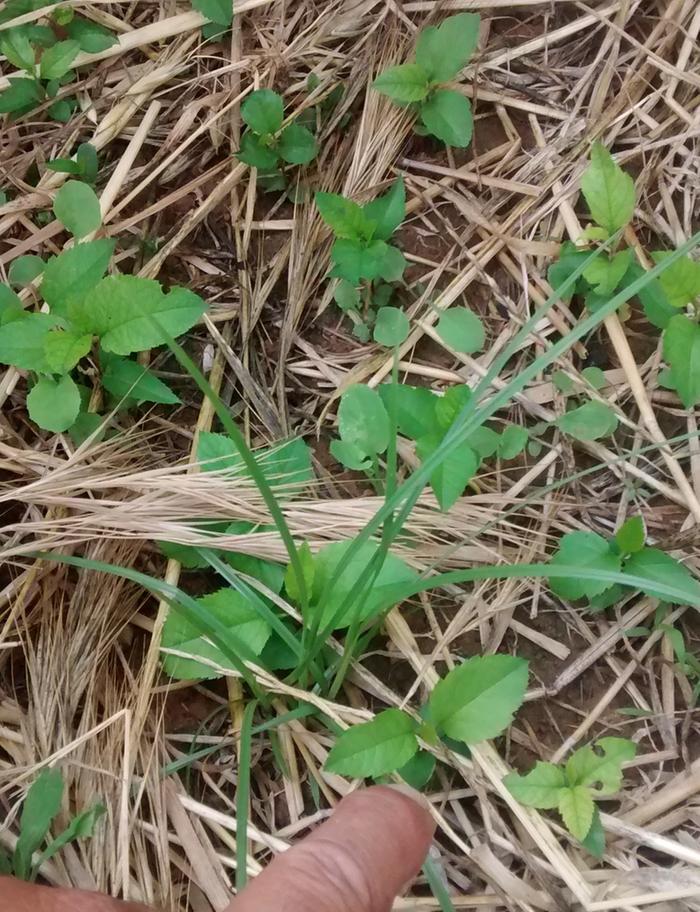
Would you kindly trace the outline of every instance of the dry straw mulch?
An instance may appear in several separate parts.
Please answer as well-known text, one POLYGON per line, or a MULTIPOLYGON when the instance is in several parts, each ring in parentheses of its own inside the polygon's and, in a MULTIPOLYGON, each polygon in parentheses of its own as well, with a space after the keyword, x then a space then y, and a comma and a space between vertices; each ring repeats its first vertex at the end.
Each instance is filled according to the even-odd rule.
MULTIPOLYGON (((616 0, 612 2, 425 0, 239 0, 232 34, 222 43, 202 43, 200 14, 168 3, 67 2, 117 32, 120 45, 81 60, 78 115, 67 126, 43 120, 42 111, 3 127, 0 142, 2 186, 13 189, 12 201, 0 207, 0 271, 25 252, 57 253, 65 239, 57 224, 35 220, 64 178, 43 169, 44 162, 88 139, 99 149, 101 200, 107 234, 120 238, 120 267, 192 287, 210 302, 209 316, 187 342, 255 444, 294 432, 328 441, 339 393, 351 382, 379 383, 391 369, 387 352, 351 338, 327 291, 329 236, 313 206, 258 191, 254 175, 233 157, 241 134, 239 103, 256 86, 284 91, 288 115, 316 104, 341 82, 344 98, 322 130, 322 152, 307 176, 310 183, 367 200, 401 172, 409 194, 409 213, 399 238, 410 260, 412 334, 401 350, 401 377, 439 389, 478 377, 547 294, 546 269, 562 240, 580 236, 578 185, 592 139, 601 138, 636 179, 639 207, 626 239, 646 266, 645 248, 677 245, 698 229, 700 185, 700 10, 696 0, 616 0), (376 71, 408 56, 418 27, 467 8, 483 15, 481 49, 459 85, 476 107, 475 140, 469 154, 454 155, 413 135, 408 115, 368 88, 376 71), (489 327, 490 349, 474 358, 446 351, 433 329, 441 309, 465 300, 479 311, 489 327), (311 94, 305 86, 310 71, 321 79, 311 94)), ((202 542, 187 518, 265 519, 264 506, 254 489, 195 471, 192 455, 198 432, 212 427, 212 410, 182 378, 183 408, 118 420, 128 432, 96 448, 75 449, 66 437, 38 436, 26 418, 24 379, 11 368, 0 377, 1 552, 0 603, 0 797, 6 822, 0 842, 12 846, 19 798, 41 765, 60 760, 75 809, 100 796, 109 810, 96 838, 67 850, 41 872, 50 882, 97 888, 176 910, 219 910, 229 894, 234 855, 237 729, 246 695, 233 677, 227 688, 173 684, 159 676, 158 631, 167 610, 130 583, 34 561, 32 551, 55 548, 181 580, 181 567, 159 557, 154 541, 202 542), (218 746, 180 777, 160 778, 161 767, 190 750, 218 746)), ((506 742, 476 748, 470 760, 442 751, 439 790, 429 794, 439 828, 434 851, 457 910, 700 910, 700 765, 690 685, 674 668, 671 644, 661 631, 636 639, 626 632, 652 620, 656 604, 640 597, 595 620, 553 600, 542 584, 510 579, 442 593, 391 613, 383 651, 358 661, 337 705, 296 691, 266 674, 257 675, 283 713, 296 698, 310 699, 343 727, 427 693, 437 674, 471 651, 517 650, 532 660, 532 688, 506 742), (508 768, 563 756, 572 748, 605 733, 632 736, 640 745, 623 793, 602 817, 609 844, 601 864, 581 851, 554 820, 519 806, 500 783, 508 768)), ((539 456, 480 475, 477 491, 443 516, 426 493, 410 520, 411 559, 421 567, 543 560, 563 532, 586 527, 607 534, 634 511, 645 515, 650 537, 697 569, 700 473, 696 418, 657 385, 659 340, 636 313, 625 323, 616 316, 557 365, 575 380, 586 363, 604 366, 608 385, 601 391, 624 423, 623 443, 576 444, 556 435, 539 456), (689 441, 662 447, 665 437, 685 434, 689 441)), ((354 785, 321 769, 333 740, 317 723, 301 719, 280 730, 281 772, 266 737, 255 740, 248 867, 251 874, 323 816, 354 785)), ((320 446, 317 488, 286 508, 291 528, 314 545, 354 535, 379 503, 325 457, 320 446)), ((544 375, 498 417, 531 425, 560 414, 565 403, 544 375)), ((511 374, 576 320, 559 304, 508 369, 511 374)), ((281 558, 281 542, 270 536, 229 538, 221 545, 281 558)), ((397 909, 438 909, 423 883, 397 909)), ((670 616, 693 644, 694 619, 680 608, 670 616)), ((154 366, 172 375, 174 365, 156 353, 154 366)))

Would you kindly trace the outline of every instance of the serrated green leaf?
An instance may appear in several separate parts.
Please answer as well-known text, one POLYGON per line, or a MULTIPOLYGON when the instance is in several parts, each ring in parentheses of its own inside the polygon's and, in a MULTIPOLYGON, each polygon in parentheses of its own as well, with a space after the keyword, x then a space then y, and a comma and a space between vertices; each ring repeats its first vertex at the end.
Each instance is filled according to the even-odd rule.
POLYGON ((583 786, 577 786, 570 788, 565 788, 560 791, 559 811, 569 832, 578 840, 584 840, 591 828, 595 809, 593 801, 587 788, 583 786))
POLYGON ((338 411, 338 428, 340 437, 344 442, 355 445, 364 455, 370 457, 385 452, 389 441, 389 421, 387 412, 377 391, 365 385, 357 384, 350 387, 343 393, 338 411))
MULTIPOLYGON (((441 429, 446 430, 451 427, 454 422, 470 400, 472 399, 472 392, 470 387, 465 384, 459 384, 446 390, 442 396, 436 398, 436 402, 434 410, 437 423, 441 429)), ((435 430, 431 426, 430 431, 435 430)))
POLYGON ((45 339, 44 347, 46 362, 51 372, 62 374, 66 373, 73 369, 83 357, 89 353, 92 345, 92 336, 88 334, 80 334, 70 330, 53 329, 49 332, 45 339))
POLYGON ((63 779, 60 770, 53 768, 44 770, 30 787, 24 802, 20 822, 20 834, 14 851, 13 866, 15 876, 28 881, 31 871, 33 854, 40 847, 48 833, 52 822, 60 811, 64 787, 63 779))
POLYGON ((0 95, 0 114, 11 114, 15 116, 19 116, 31 110, 39 104, 43 98, 43 91, 41 86, 36 80, 27 78, 14 78, 9 80, 9 86, 0 95))
POLYGON ((329 754, 325 766, 328 771, 343 775, 355 777, 375 777, 384 775, 397 769, 409 761, 419 748, 415 733, 415 723, 407 714, 397 709, 388 709, 378 714, 373 721, 353 726, 343 733, 329 754))
POLYGON ((14 67, 33 73, 35 62, 35 52, 29 40, 26 29, 20 26, 5 30, 0 32, 0 51, 14 67))
POLYGON ((435 757, 427 751, 423 750, 418 750, 411 759, 397 770, 399 776, 414 789, 419 790, 425 787, 430 780, 434 772, 436 764, 435 757))
POLYGON ((625 275, 630 265, 632 254, 632 249, 625 249, 615 254, 610 258, 603 256, 598 256, 583 270, 583 277, 593 288, 596 294, 605 296, 613 293, 625 275))
POLYGON ((115 242, 111 239, 101 239, 74 245, 56 256, 49 259, 44 271, 41 288, 42 296, 53 312, 65 315, 71 301, 80 299, 96 286, 106 271, 114 250, 115 242))
POLYGON ((446 89, 439 89, 431 94, 427 100, 421 104, 420 113, 421 120, 428 131, 447 145, 459 148, 465 148, 470 144, 473 131, 473 118, 471 105, 468 99, 458 91, 446 89))
MULTIPOLYGON (((445 512, 450 509, 463 493, 467 485, 477 472, 480 460, 478 455, 470 447, 466 445, 448 454, 436 469, 431 473, 429 481, 441 510, 445 512)), ((443 435, 439 433, 433 433, 419 439, 416 443, 416 452, 424 463, 442 443, 443 435)))
POLYGON ((599 860, 603 857, 605 849, 605 834, 597 806, 594 810, 592 822, 588 833, 584 839, 580 840, 582 845, 590 854, 599 860))
POLYGON ((320 191, 315 194, 315 202, 319 212, 326 223, 333 231, 336 237, 351 240, 368 240, 372 235, 375 226, 365 215, 362 208, 355 202, 337 194, 320 191))
POLYGON ((356 621, 364 621, 377 616, 395 604, 394 592, 408 583, 415 583, 418 577, 417 573, 397 557, 390 553, 385 558, 370 590, 358 601, 369 564, 375 556, 379 546, 373 542, 367 542, 357 547, 327 596, 323 595, 327 584, 336 574, 337 568, 353 544, 352 539, 331 544, 321 548, 315 557, 314 589, 307 622, 320 617, 321 628, 333 623, 333 629, 344 629, 356 621))
POLYGON ((284 118, 283 100, 281 96, 272 90, 266 88, 252 92, 241 106, 241 116, 244 122, 256 133, 263 136, 277 133, 281 129, 284 118))
POLYGON ((48 80, 61 78, 71 69, 74 61, 80 50, 80 46, 76 40, 64 40, 57 43, 44 51, 40 63, 40 74, 42 79, 48 80))
POLYGON ((555 423, 561 430, 578 440, 585 441, 596 440, 614 433, 619 423, 614 411, 607 405, 599 401, 591 400, 559 417, 555 423))
POLYGON ((504 778, 504 783, 514 797, 523 805, 540 809, 553 809, 559 806, 559 794, 562 788, 566 787, 567 782, 563 769, 555 764, 538 761, 533 769, 525 777, 513 772, 504 778))
POLYGON ((364 217, 374 225, 373 238, 387 241, 400 225, 405 216, 405 188, 403 178, 401 175, 394 183, 388 192, 366 204, 363 208, 364 217))
MULTIPOLYGON (((619 572, 621 568, 620 556, 612 551, 608 542, 596 533, 585 531, 576 531, 564 535, 560 541, 558 550, 550 562, 554 565, 562 565, 591 570, 597 570, 607 572, 619 572)), ((576 576, 570 577, 552 577, 549 584, 552 591, 563 599, 574 600, 584 597, 591 598, 603 592, 610 586, 609 582, 590 579, 583 579, 576 576)))
MULTIPOLYGON (((687 255, 677 259, 672 263, 659 275, 658 280, 671 306, 681 308, 693 303, 700 297, 700 262, 694 260, 687 255)), ((671 255, 671 251, 655 251, 651 255, 655 263, 662 263, 671 255)))
POLYGON ((199 554, 198 549, 189 545, 185 545, 173 542, 162 541, 158 541, 157 544, 162 554, 170 560, 174 560, 181 564, 185 569, 202 569, 209 566, 207 560, 199 554))
POLYGON ((153 374, 149 369, 136 362, 126 358, 116 357, 109 357, 102 378, 102 384, 106 390, 119 399, 130 398, 139 402, 150 402, 166 404, 178 404, 181 400, 170 387, 153 374))
POLYGON ((54 200, 53 211, 56 217, 77 240, 96 230, 100 227, 102 220, 99 200, 91 187, 80 181, 71 181, 66 182, 57 192, 54 200))
POLYGON ((416 46, 416 61, 425 71, 431 81, 440 83, 452 80, 466 64, 474 53, 478 44, 480 28, 480 18, 478 14, 462 13, 450 17, 438 26, 427 27, 420 32, 416 46))
MULTIPOLYGON (((256 463, 265 476, 269 484, 277 489, 277 497, 291 497, 314 479, 310 449, 301 438, 293 438, 273 446, 260 448, 253 453, 256 463)), ((232 474, 247 478, 248 472, 232 440, 225 434, 202 432, 199 436, 197 457, 203 471, 228 471, 232 474)))
POLYGON ((670 320, 664 333, 663 342, 664 357, 670 366, 671 380, 681 400, 686 408, 693 408, 700 399, 700 327, 684 315, 679 314, 670 320))
POLYGON ((194 325, 206 309, 204 301, 188 289, 174 287, 166 295, 157 281, 128 275, 104 278, 96 285, 89 298, 71 306, 70 315, 78 329, 100 336, 102 347, 107 351, 122 355, 155 347, 168 342, 160 327, 171 336, 181 335, 194 325))
POLYGON ((472 354, 482 349, 485 341, 485 332, 484 327, 479 317, 470 310, 462 307, 453 307, 442 313, 436 328, 436 332, 447 345, 454 350, 461 353, 472 354))
POLYGON ((399 345, 408 337, 410 326, 407 316, 398 308, 390 307, 383 307, 377 313, 374 329, 374 340, 384 345, 391 346, 399 345))
POLYGON ((32 255, 22 255, 11 261, 8 273, 8 277, 11 284, 17 287, 25 287, 32 283, 44 270, 46 265, 40 256, 32 255))
MULTIPOLYGON (((547 274, 548 281, 554 292, 561 288, 566 281, 590 256, 590 252, 577 249, 575 245, 566 241, 561 247, 559 258, 549 266, 547 274)), ((579 292, 583 280, 579 278, 572 288, 558 298, 568 303, 574 294, 579 292)), ((599 253, 599 260, 605 254, 599 253)))
POLYGON ((623 572, 644 578, 649 581, 642 589, 644 593, 668 603, 677 604, 683 604, 680 600, 672 599, 655 588, 654 583, 660 583, 673 586, 680 590, 685 592, 691 601, 700 599, 700 585, 684 565, 669 555, 657 548, 645 547, 633 554, 625 563, 623 572))
POLYGON ((450 671, 446 677, 435 686, 430 698, 430 716, 436 727, 452 738, 470 744, 497 737, 506 730, 524 699, 528 675, 528 663, 523 659, 507 655, 474 656, 450 671))
MULTIPOLYGON (((658 279, 648 280, 647 278, 645 285, 635 293, 643 307, 647 319, 656 327, 664 329, 671 318, 677 315, 678 311, 671 304, 658 279)), ((644 276, 646 272, 639 263, 632 262, 629 267, 621 283, 621 289, 624 289, 644 276)))
POLYGON ((81 403, 78 388, 70 375, 66 374, 58 379, 42 376, 32 388, 27 397, 27 407, 30 418, 42 428, 57 433, 65 431, 73 425, 79 413, 81 403))
POLYGON ((47 334, 56 324, 56 318, 44 313, 29 313, 24 318, 4 325, 0 334, 0 363, 12 365, 21 370, 29 370, 41 372, 50 372, 50 368, 46 362, 44 347, 47 334))
POLYGON ((88 53, 101 53, 119 42, 117 37, 107 29, 96 23, 86 19, 75 17, 67 27, 69 37, 78 43, 81 51, 88 53))
POLYGON ((371 84, 374 89, 387 96, 397 103, 404 104, 420 101, 427 97, 429 86, 428 75, 422 67, 415 63, 408 63, 388 68, 380 73, 371 84))
POLYGON ((619 549, 622 554, 631 554, 641 550, 643 548, 646 537, 646 533, 645 524, 642 516, 638 515, 630 518, 618 530, 615 536, 615 540, 619 549))
POLYGON ((610 154, 599 141, 592 146, 590 164, 581 178, 581 189, 594 221, 611 234, 626 226, 633 218, 635 203, 635 191, 633 178, 619 167, 610 154))
MULTIPOLYGON (((170 610, 163 629, 161 644, 163 648, 175 649, 192 657, 187 659, 172 655, 163 655, 163 668, 165 673, 176 679, 210 679, 221 677, 219 672, 198 659, 208 659, 225 668, 229 668, 229 661, 221 650, 199 634, 198 629, 178 612, 170 610)), ((224 588, 198 599, 197 603, 204 611, 226 625, 243 659, 259 656, 270 635, 270 628, 246 597, 233 588, 224 588)))
POLYGON ((0 326, 15 319, 20 318, 25 314, 21 299, 6 285, 0 283, 0 326))
POLYGON ((192 7, 199 12, 211 22, 223 26, 230 26, 233 19, 233 4, 232 0, 192 0, 192 7))
POLYGON ((501 458, 506 460, 513 459, 525 449, 529 438, 528 432, 526 428, 516 425, 510 425, 504 429, 501 435, 498 447, 498 451, 501 458))
POLYGON ((368 244, 355 240, 339 238, 334 243, 331 253, 331 258, 335 266, 332 274, 345 279, 355 286, 363 279, 373 280, 384 276, 387 259, 390 250, 396 250, 380 240, 373 241, 368 244))
POLYGON ((589 746, 578 749, 569 759, 566 765, 566 776, 569 786, 586 786, 595 794, 602 797, 613 794, 620 789, 622 782, 622 764, 631 761, 636 756, 636 744, 628 739, 613 737, 604 737, 595 742, 601 753, 597 753, 589 746))
POLYGON ((293 123, 283 130, 280 136, 278 147, 280 156, 289 164, 307 164, 316 157, 318 149, 315 137, 308 129, 303 126, 293 123))
POLYGON ((432 432, 435 427, 435 411, 438 398, 429 389, 422 387, 413 387, 402 384, 383 384, 378 387, 378 391, 387 411, 387 415, 391 413, 391 397, 394 396, 394 406, 396 413, 397 430, 401 434, 411 439, 416 440, 432 432))

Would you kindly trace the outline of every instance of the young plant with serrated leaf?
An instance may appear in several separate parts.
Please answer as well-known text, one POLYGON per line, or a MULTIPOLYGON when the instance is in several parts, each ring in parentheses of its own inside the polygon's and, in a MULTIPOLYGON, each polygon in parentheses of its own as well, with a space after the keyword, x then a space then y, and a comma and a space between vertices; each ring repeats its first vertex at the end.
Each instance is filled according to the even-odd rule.
POLYGON ((384 70, 374 80, 373 87, 400 106, 413 108, 421 123, 414 129, 422 135, 432 135, 449 146, 466 148, 471 141, 473 129, 473 117, 470 103, 463 93, 445 85, 455 81, 472 56, 478 44, 481 17, 472 13, 461 13, 446 19, 438 26, 429 26, 419 33, 416 44, 414 60, 384 70))
POLYGON ((94 187, 97 178, 99 166, 96 149, 91 143, 87 142, 79 145, 76 150, 75 154, 72 158, 62 157, 50 160, 46 164, 47 169, 55 172, 68 174, 94 187))
MULTIPOLYGON (((390 413, 395 414, 397 433, 415 442, 417 455, 423 462, 438 448, 471 398, 471 391, 467 385, 452 387, 439 396, 426 388, 388 383, 373 389, 363 385, 352 386, 342 395, 338 413, 338 428, 340 439, 332 441, 330 449, 335 458, 349 469, 367 472, 374 479, 379 479, 379 457, 387 451, 391 432, 390 413)), ((447 511, 462 494, 483 460, 496 456, 508 460, 520 454, 527 444, 528 434, 526 429, 516 425, 508 425, 501 433, 485 425, 477 429, 459 450, 449 456, 430 477, 430 485, 442 510, 447 511)))
POLYGON ((339 280, 334 293, 335 302, 353 321, 355 335, 363 341, 368 341, 372 330, 376 341, 391 346, 399 344, 407 337, 409 329, 408 320, 400 309, 390 306, 393 289, 392 284, 401 280, 407 264, 403 253, 389 241, 405 217, 405 190, 403 178, 399 177, 386 193, 363 205, 337 194, 317 192, 315 197, 316 205, 323 219, 333 232, 335 239, 331 252, 332 268, 328 276, 339 280))
POLYGON ((81 387, 73 375, 80 362, 93 352, 102 369, 102 387, 119 400, 127 396, 137 402, 179 403, 177 395, 153 373, 128 357, 133 353, 165 344, 168 335, 179 335, 193 326, 205 311, 205 302, 185 288, 172 288, 166 294, 158 282, 129 275, 105 276, 116 244, 110 238, 79 242, 101 226, 100 202, 90 185, 69 179, 56 194, 53 206, 55 216, 75 237, 74 245, 45 261, 36 256, 19 257, 10 265, 9 280, 16 288, 34 283, 47 308, 38 313, 28 310, 11 287, 0 284, 0 362, 30 373, 31 385, 27 398, 28 415, 42 428, 56 433, 74 429, 80 440, 98 428, 102 419, 85 411, 81 387))
POLYGON ((581 404, 575 404, 588 393, 587 386, 598 391, 607 384, 603 373, 598 367, 587 367, 580 372, 585 385, 575 383, 568 374, 560 370, 554 372, 552 376, 553 385, 565 396, 567 409, 553 424, 567 434, 577 440, 590 441, 612 435, 618 428, 619 421, 614 411, 610 406, 598 399, 589 398, 581 404))
POLYGON ((669 594, 663 589, 663 585, 674 586, 676 591, 685 593, 692 600, 700 597, 700 585, 685 566, 662 550, 645 545, 646 535, 643 519, 638 515, 626 521, 611 540, 591 531, 577 531, 565 534, 560 540, 558 549, 550 563, 551 567, 561 568, 561 573, 550 577, 550 587, 555 594, 568 601, 586 598, 592 611, 601 611, 619 601, 628 587, 636 588, 635 578, 640 580, 638 588, 647 595, 671 603, 678 602, 678 597, 669 594), (604 574, 622 574, 629 577, 629 582, 624 583, 586 577, 585 572, 604 574))
POLYGON ((258 180, 265 189, 274 190, 286 189, 287 181, 281 168, 283 163, 290 165, 306 165, 316 157, 318 150, 316 139, 308 128, 294 121, 284 128, 284 105, 282 97, 271 89, 261 89, 251 93, 241 106, 241 117, 248 127, 241 138, 240 148, 237 156, 239 160, 258 170, 258 180))
MULTIPOLYGON (((607 243, 608 247, 586 268, 569 295, 581 295, 588 310, 594 312, 645 273, 632 248, 622 246, 622 238, 610 246, 609 241, 625 229, 633 218, 636 198, 633 179, 615 161, 609 152, 598 142, 592 146, 590 163, 581 180, 581 189, 592 219, 579 243, 563 243, 559 259, 548 270, 549 283, 556 289, 590 256, 589 245, 599 242, 607 243)), ((663 351, 668 367, 659 377, 659 383, 675 391, 687 409, 700 402, 700 262, 687 255, 677 259, 654 280, 648 282, 637 294, 647 319, 663 332, 663 351)), ((671 253, 658 250, 646 254, 651 263, 662 263, 671 253)))
POLYGON ((341 735, 329 754, 325 766, 328 771, 357 778, 379 778, 396 772, 415 787, 423 787, 432 773, 434 762, 429 752, 420 749, 419 738, 429 745, 437 745, 442 739, 449 747, 467 746, 498 737, 506 730, 524 699, 528 675, 528 663, 523 659, 507 655, 489 655, 469 658, 449 672, 435 687, 419 721, 407 712, 397 709, 389 709, 379 713, 372 721, 354 726, 341 735))
POLYGON ((599 812, 594 799, 612 796, 620 790, 622 783, 622 765, 634 759, 637 747, 631 740, 615 737, 604 737, 595 742, 595 747, 585 746, 574 752, 564 765, 539 761, 527 775, 512 773, 505 778, 504 783, 512 794, 521 804, 543 810, 557 809, 568 831, 594 856, 601 858, 605 847, 605 838, 599 812))
MULTIPOLYGON (((73 8, 56 6, 48 17, 0 31, 0 51, 23 75, 10 77, 9 87, 0 93, 0 114, 8 114, 16 118, 28 113, 41 104, 54 99, 47 109, 48 116, 60 122, 67 122, 77 107, 77 99, 63 94, 61 90, 75 79, 74 66, 80 52, 94 53, 104 50, 117 42, 116 37, 106 29, 92 21, 76 15, 73 8)), ((6 4, 0 15, 0 24, 38 8, 31 0, 18 0, 6 4)))
POLYGON ((60 770, 52 768, 43 770, 30 787, 24 800, 19 826, 19 835, 12 856, 7 855, 0 847, 0 874, 13 876, 24 881, 34 881, 42 865, 58 854, 67 844, 92 836, 96 824, 107 809, 99 803, 73 817, 66 828, 52 839, 50 832, 53 823, 61 811, 64 788, 64 782, 60 770))

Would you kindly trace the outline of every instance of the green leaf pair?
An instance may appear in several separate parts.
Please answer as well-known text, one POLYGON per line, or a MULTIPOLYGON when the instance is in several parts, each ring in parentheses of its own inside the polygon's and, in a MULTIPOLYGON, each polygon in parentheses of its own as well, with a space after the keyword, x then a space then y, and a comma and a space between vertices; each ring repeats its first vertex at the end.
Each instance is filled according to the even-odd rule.
POLYGON ((46 167, 51 171, 73 175, 88 184, 95 184, 98 172, 98 162, 97 153, 93 145, 86 142, 78 146, 74 158, 56 158, 46 163, 46 167))
POLYGON ((315 137, 308 128, 293 122, 283 129, 284 113, 283 99, 279 94, 269 89, 262 89, 253 92, 241 105, 241 117, 249 128, 241 138, 241 145, 237 156, 240 161, 258 169, 265 175, 277 175, 281 160, 287 164, 298 165, 307 164, 316 157, 318 150, 315 137))
POLYGON ((636 745, 630 740, 606 736, 595 743, 598 752, 588 745, 578 749, 563 766, 539 761, 525 777, 513 772, 503 780, 508 789, 521 804, 541 809, 557 809, 570 833, 597 857, 601 857, 604 850, 604 836, 598 812, 593 798, 614 795, 622 785, 622 764, 632 760, 636 753, 636 745))
POLYGON ((389 68, 378 75, 372 84, 374 88, 400 105, 417 105, 423 132, 433 135, 448 145, 463 148, 469 146, 473 130, 473 118, 469 100, 458 91, 439 87, 440 85, 455 79, 474 53, 478 43, 480 20, 477 14, 463 13, 448 18, 438 26, 430 26, 419 33, 416 46, 415 61, 389 68))
MULTIPOLYGON (((613 540, 609 541, 594 532, 578 531, 565 534, 551 562, 552 566, 563 566, 605 573, 621 573, 640 578, 644 583, 635 584, 647 595, 672 603, 676 601, 654 584, 672 586, 688 595, 691 600, 700 597, 700 586, 685 566, 661 550, 645 546, 645 532, 642 517, 633 517, 620 528, 613 540)), ((602 579, 583 578, 576 573, 569 576, 550 577, 550 587, 555 594, 566 600, 589 599, 593 609, 601 610, 618 599, 623 591, 621 586, 602 579)))
POLYGON ((326 770, 347 776, 376 778, 397 771, 401 772, 419 753, 418 735, 422 735, 432 741, 434 734, 466 744, 473 744, 499 736, 508 726, 524 699, 529 667, 525 660, 506 655, 472 657, 456 667, 435 686, 426 709, 427 722, 421 725, 406 713, 397 709, 388 709, 378 714, 373 721, 354 726, 343 733, 331 751, 326 762, 326 770))
POLYGON ((331 258, 334 265, 329 276, 342 279, 353 288, 363 280, 370 281, 382 280, 388 283, 399 281, 402 277, 407 264, 400 250, 387 242, 403 220, 405 213, 405 190, 403 178, 399 177, 386 194, 362 206, 355 202, 340 195, 324 192, 317 192, 315 198, 317 208, 327 225, 332 229, 336 239, 331 252, 331 258))

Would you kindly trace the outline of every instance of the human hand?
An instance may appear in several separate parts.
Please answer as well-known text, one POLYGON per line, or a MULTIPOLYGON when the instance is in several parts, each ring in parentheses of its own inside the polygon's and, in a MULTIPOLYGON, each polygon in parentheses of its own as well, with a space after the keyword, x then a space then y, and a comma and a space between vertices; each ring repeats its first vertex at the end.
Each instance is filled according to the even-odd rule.
MULTIPOLYGON (((434 831, 434 823, 428 811, 415 799, 392 787, 376 786, 353 794, 341 801, 331 818, 287 852, 281 854, 233 900, 226 912, 376 912, 389 912, 394 899, 416 875, 427 853, 434 831)), ((0 878, 0 912, 150 912, 145 907, 131 903, 123 903, 100 895, 71 890, 40 887, 9 879, 0 878)))

